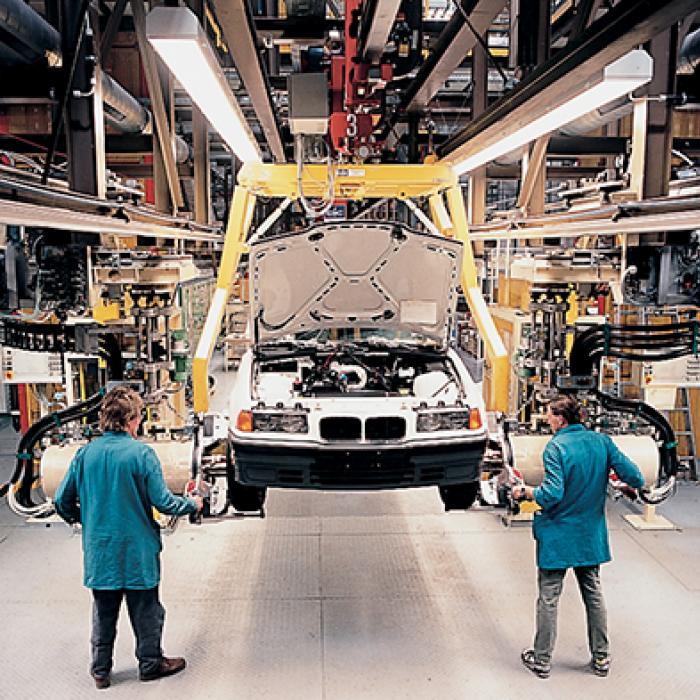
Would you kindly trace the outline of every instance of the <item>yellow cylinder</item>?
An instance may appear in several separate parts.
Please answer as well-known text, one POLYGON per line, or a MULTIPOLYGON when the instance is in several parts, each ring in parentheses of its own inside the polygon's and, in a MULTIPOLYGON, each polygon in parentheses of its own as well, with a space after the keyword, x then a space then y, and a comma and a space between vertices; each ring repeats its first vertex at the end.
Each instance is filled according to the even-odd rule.
MULTIPOLYGON (((528 435, 510 435, 509 440, 513 456, 513 465, 521 474, 526 484, 535 486, 541 483, 544 475, 543 454, 546 445, 552 436, 528 435)), ((649 436, 625 435, 610 436, 616 445, 639 469, 643 474, 646 486, 653 486, 657 479, 659 468, 659 454, 657 446, 653 438, 649 436)))
MULTIPOLYGON (((191 474, 193 442, 189 441, 180 442, 170 440, 166 441, 142 441, 154 449, 161 463, 165 480, 170 490, 177 494, 182 494, 191 474)), ((83 446, 85 442, 74 442, 61 446, 53 445, 44 450, 41 460, 41 468, 42 488, 48 497, 53 498, 57 489, 68 469, 72 460, 79 448, 83 446)))

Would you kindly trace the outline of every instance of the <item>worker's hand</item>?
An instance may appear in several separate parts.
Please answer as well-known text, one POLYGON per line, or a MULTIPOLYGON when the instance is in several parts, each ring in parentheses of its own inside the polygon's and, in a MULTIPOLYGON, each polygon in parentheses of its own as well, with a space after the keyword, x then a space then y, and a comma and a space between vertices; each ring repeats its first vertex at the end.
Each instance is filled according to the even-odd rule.
POLYGON ((533 500, 533 488, 525 485, 518 485, 514 486, 512 491, 514 500, 533 500))
POLYGON ((637 490, 625 483, 619 480, 611 480, 610 483, 613 488, 624 496, 628 498, 633 501, 637 500, 638 496, 637 490))
POLYGON ((196 502, 197 506, 197 511, 198 513, 202 511, 203 505, 203 500, 202 496, 198 495, 193 495, 189 497, 191 498, 196 502))

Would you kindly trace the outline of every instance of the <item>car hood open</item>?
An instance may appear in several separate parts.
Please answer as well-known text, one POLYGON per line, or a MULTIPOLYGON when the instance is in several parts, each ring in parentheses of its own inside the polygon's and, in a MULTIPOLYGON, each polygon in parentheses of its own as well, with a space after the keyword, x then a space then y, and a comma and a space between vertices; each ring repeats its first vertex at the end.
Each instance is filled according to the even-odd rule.
POLYGON ((429 337, 446 347, 456 303, 462 256, 462 245, 459 241, 417 232, 396 223, 373 222, 344 222, 318 225, 304 231, 262 240, 250 245, 251 304, 258 342, 262 343, 287 335, 323 328, 359 328, 413 332, 429 337))

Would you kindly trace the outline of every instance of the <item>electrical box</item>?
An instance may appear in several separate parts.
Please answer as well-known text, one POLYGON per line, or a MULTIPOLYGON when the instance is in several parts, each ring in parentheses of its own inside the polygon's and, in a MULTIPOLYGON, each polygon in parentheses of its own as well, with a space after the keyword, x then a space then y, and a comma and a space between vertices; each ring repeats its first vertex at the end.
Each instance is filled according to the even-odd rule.
POLYGON ((695 238, 685 245, 643 246, 628 249, 627 260, 629 273, 625 276, 623 290, 625 303, 640 305, 698 305, 700 301, 700 243, 695 238))
POLYGON ((37 383, 63 383, 63 361, 60 353, 26 351, 16 348, 2 347, 2 379, 5 384, 37 383))
POLYGON ((329 109, 328 98, 329 90, 326 73, 296 73, 288 76, 287 80, 289 107, 289 121, 291 132, 295 134, 314 134, 325 135, 328 130, 329 109))

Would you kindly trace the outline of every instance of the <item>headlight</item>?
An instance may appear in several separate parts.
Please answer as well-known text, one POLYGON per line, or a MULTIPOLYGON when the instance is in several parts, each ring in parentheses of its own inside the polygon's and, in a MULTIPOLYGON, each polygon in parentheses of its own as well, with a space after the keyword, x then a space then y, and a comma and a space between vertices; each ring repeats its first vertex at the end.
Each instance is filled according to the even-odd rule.
POLYGON ((306 413, 286 412, 267 412, 253 411, 253 431, 268 432, 299 433, 308 433, 308 423, 306 413))
POLYGON ((481 418, 477 408, 469 410, 454 410, 422 411, 417 414, 417 424, 416 428, 418 432, 454 431, 471 429, 472 430, 477 429, 481 427, 481 418))

